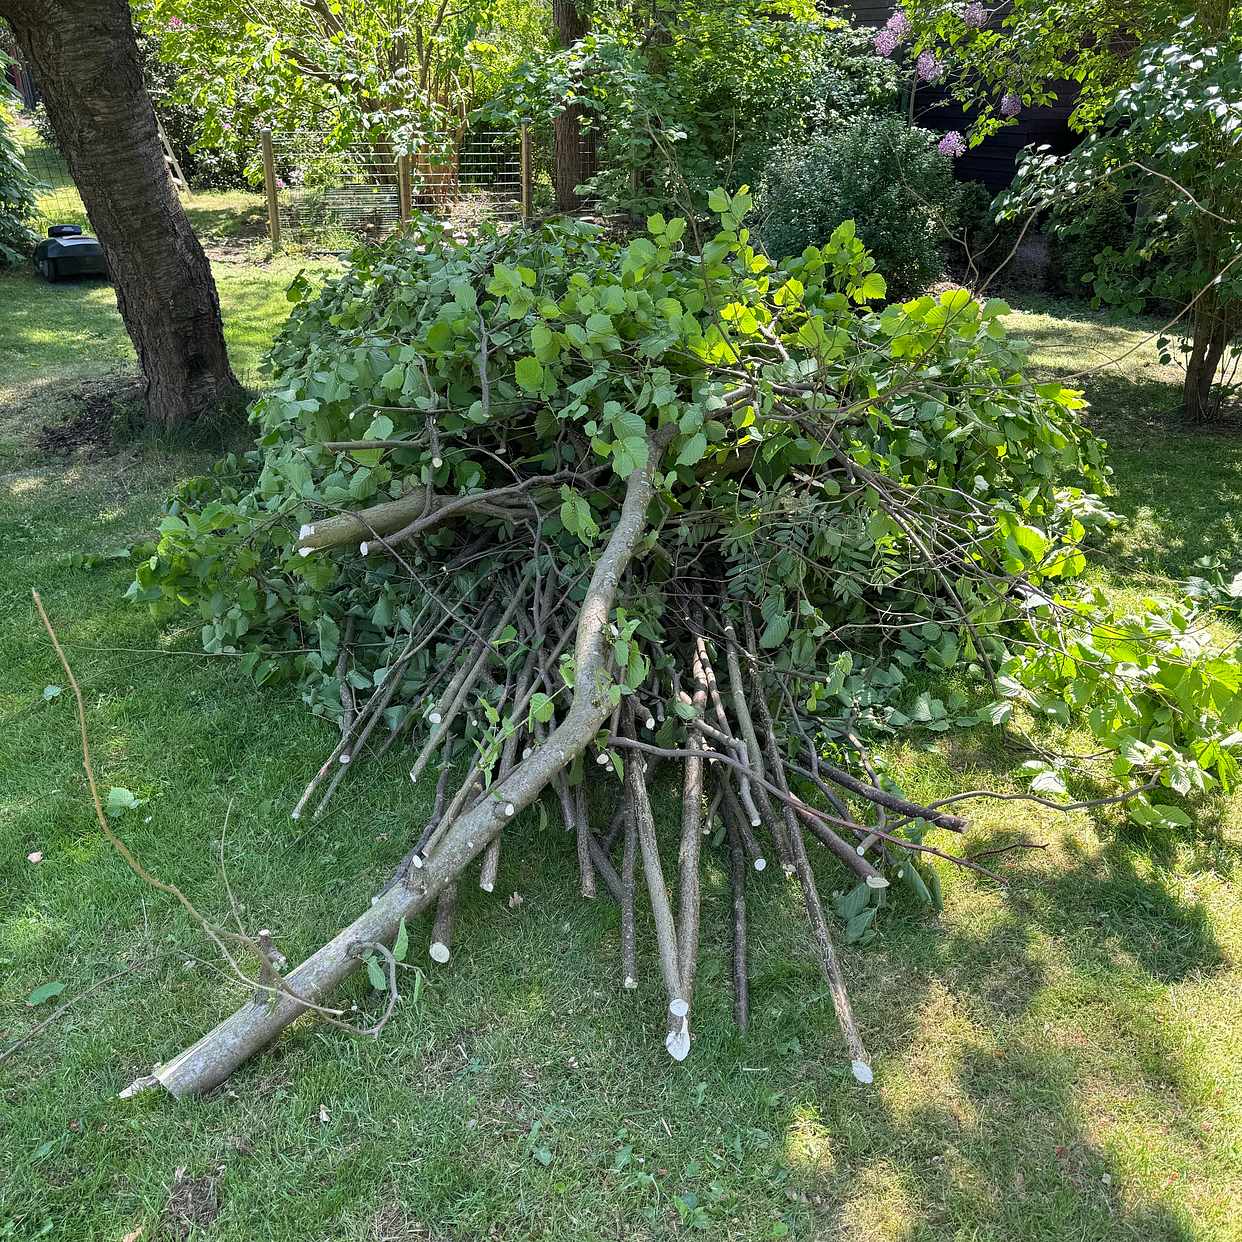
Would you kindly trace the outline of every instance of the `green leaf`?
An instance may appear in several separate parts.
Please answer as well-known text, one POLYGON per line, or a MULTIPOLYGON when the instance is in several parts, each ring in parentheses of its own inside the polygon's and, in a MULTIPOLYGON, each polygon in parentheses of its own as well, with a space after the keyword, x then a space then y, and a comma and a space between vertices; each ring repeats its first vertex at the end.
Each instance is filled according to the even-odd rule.
POLYGON ((408 951, 409 940, 406 921, 404 916, 400 922, 393 949, 393 957, 398 962, 405 962, 408 951))
POLYGON ((515 368, 515 379, 522 389, 528 392, 536 392, 542 387, 544 380, 544 368, 541 362, 533 356, 526 356, 519 360, 515 368))
POLYGON ((391 437, 394 429, 394 424, 391 418, 384 414, 377 414, 364 434, 362 438, 368 440, 385 440, 391 437))
POLYGON ((122 787, 110 787, 104 803, 107 814, 110 818, 116 818, 128 811, 137 809, 146 803, 146 799, 138 799, 129 789, 122 787))
POLYGON ((690 466, 698 463, 703 457, 707 449, 707 436, 701 431, 691 436, 684 444, 676 461, 677 466, 690 466))
POLYGON ((55 997, 63 992, 66 986, 63 982, 56 981, 46 983, 35 989, 28 997, 26 1003, 32 1007, 43 1003, 55 997))
POLYGON ((370 953, 364 958, 368 978, 373 988, 379 991, 388 991, 388 981, 386 973, 377 955, 370 953))
POLYGON ((42 696, 45 701, 49 701, 57 697, 63 692, 63 688, 57 685, 46 685, 42 692, 42 696))
POLYGON ((539 723, 546 723, 551 720, 554 713, 554 702, 550 696, 541 692, 537 692, 532 697, 530 703, 530 716, 539 723))

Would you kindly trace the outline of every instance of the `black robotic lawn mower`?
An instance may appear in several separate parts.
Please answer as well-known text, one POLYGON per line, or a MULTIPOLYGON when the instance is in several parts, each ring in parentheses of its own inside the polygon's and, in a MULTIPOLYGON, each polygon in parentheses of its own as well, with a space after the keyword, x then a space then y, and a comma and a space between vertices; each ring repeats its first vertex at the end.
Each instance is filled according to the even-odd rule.
POLYGON ((96 238, 84 234, 78 225, 52 225, 48 230, 48 237, 38 244, 34 253, 34 267, 49 282, 54 282, 64 277, 97 275, 107 277, 108 272, 102 246, 96 238))

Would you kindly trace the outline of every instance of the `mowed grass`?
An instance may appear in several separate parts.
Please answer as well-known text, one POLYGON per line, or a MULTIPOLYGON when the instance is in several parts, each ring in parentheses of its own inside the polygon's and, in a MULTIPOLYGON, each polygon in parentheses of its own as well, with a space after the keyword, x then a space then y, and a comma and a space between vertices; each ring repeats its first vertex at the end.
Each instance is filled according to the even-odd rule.
MULTIPOLYGON (((464 886, 453 962, 443 969, 426 960, 427 926, 413 927, 414 957, 428 972, 377 1042, 303 1022, 206 1099, 177 1103, 159 1091, 121 1102, 118 1090, 191 1042, 238 1003, 202 938, 171 902, 133 878, 102 840, 88 812, 70 696, 43 697, 64 679, 31 610, 29 587, 40 588, 85 687, 99 775, 147 800, 116 824, 153 873, 174 881, 212 918, 229 917, 220 857, 248 927, 270 927, 291 959, 311 951, 362 909, 401 855, 428 805, 399 760, 359 770, 319 825, 291 824, 287 810, 334 740, 288 689, 257 692, 230 661, 198 655, 196 619, 166 631, 122 603, 124 563, 74 569, 75 552, 107 552, 152 527, 171 483, 205 463, 206 452, 138 442, 114 460, 47 462, 31 448, 30 395, 108 368, 126 353, 110 302, 89 286, 57 288, 39 312, 13 309, 12 290, 39 299, 43 287, 0 280, 0 546, 5 586, 0 609, 0 1049, 21 1038, 56 1004, 27 1008, 26 995, 48 980, 65 982, 64 1000, 125 966, 133 969, 60 1018, 0 1066, 0 1238, 288 1240, 792 1238, 885 1241, 1242 1238, 1237 1211, 1242 1175, 1242 915, 1237 872, 1238 803, 1213 803, 1212 821, 1177 838, 1138 838, 1110 816, 1063 815, 1015 804, 977 803, 970 846, 984 850, 1025 836, 1050 848, 999 860, 1015 884, 1006 892, 942 866, 946 910, 938 918, 898 902, 884 912, 879 942, 841 956, 878 1076, 871 1090, 854 1084, 795 894, 771 867, 751 885, 752 1032, 742 1040, 730 1025, 726 878, 710 854, 692 1056, 678 1067, 662 1052, 660 983, 650 925, 641 928, 641 989, 620 991, 616 910, 576 897, 572 848, 562 832, 524 816, 509 835, 496 896, 464 886), (186 1201, 202 1207, 194 1231, 178 1222, 186 1201)), ((1119 591, 1139 593, 1175 582, 1208 550, 1242 565, 1242 440, 1170 426, 1177 390, 1146 349, 1112 378, 1093 377, 1127 522, 1095 570, 1119 591)), ((1017 789, 1020 755, 1000 735, 978 732, 904 746, 891 760, 919 798, 982 785, 1017 789)), ((1052 305, 1013 317, 1051 374, 1095 364, 1098 349, 1137 343, 1140 328, 1052 305)), ((230 338, 243 373, 283 314, 280 270, 240 271, 236 286, 218 269, 230 338)), ((842 872, 818 858, 824 893, 845 884, 842 872)), ((378 1004, 359 980, 344 996, 370 1012, 378 1004)))

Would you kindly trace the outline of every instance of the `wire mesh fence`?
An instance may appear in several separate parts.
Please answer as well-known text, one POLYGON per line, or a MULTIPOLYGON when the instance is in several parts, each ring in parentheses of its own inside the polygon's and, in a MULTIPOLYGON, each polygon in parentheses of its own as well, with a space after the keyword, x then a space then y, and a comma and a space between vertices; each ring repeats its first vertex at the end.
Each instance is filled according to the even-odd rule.
POLYGON ((520 133, 494 130, 466 130, 428 137, 412 154, 401 155, 391 142, 378 139, 330 149, 322 133, 311 131, 273 133, 271 141, 275 203, 282 242, 322 249, 342 249, 362 240, 382 240, 414 212, 429 212, 467 230, 486 221, 514 220, 521 216, 523 179, 520 133))
POLYGON ((45 234, 48 227, 55 224, 75 224, 87 229, 88 223, 83 202, 63 157, 59 151, 45 143, 33 125, 18 122, 16 133, 27 169, 36 182, 36 215, 28 222, 39 234, 45 234))

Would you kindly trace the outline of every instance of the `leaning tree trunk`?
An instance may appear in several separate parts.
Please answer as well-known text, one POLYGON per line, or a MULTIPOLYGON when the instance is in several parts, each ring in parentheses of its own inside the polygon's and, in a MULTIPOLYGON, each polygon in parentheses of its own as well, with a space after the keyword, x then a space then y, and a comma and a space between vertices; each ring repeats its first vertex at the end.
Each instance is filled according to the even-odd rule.
MULTIPOLYGON (((576 188, 594 174, 596 166, 595 136, 593 131, 582 129, 586 112, 581 104, 572 104, 553 119, 554 148, 552 176, 557 209, 563 212, 576 211, 583 202, 576 188)), ((578 0, 552 0, 553 21, 558 43, 566 48, 586 36, 590 29, 589 19, 579 7, 578 0)))
POLYGON ((145 376, 148 418, 165 426, 192 422, 209 415, 240 390, 227 359, 217 293, 207 260, 171 184, 158 137, 155 114, 143 82, 137 45, 127 0, 0 0, 0 16, 10 24, 42 90, 48 113, 93 228, 103 246, 121 314, 145 376))
MULTIPOLYGON (((1223 395, 1216 387, 1217 376, 1232 334, 1228 322, 1213 301, 1213 305, 1197 307, 1194 318, 1191 350, 1187 363, 1183 392, 1184 413, 1188 421, 1194 423, 1206 423, 1214 420, 1219 416, 1223 395)), ((1210 293, 1203 301, 1210 299, 1210 293)))

